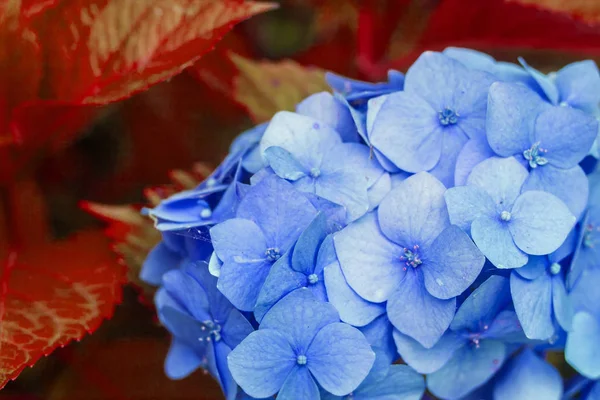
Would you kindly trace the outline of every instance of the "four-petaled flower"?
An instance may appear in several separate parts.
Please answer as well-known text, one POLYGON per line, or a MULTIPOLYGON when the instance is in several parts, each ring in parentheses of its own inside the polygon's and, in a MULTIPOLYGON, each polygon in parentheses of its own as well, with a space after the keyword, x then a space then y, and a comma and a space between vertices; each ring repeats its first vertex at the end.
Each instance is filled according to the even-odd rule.
POLYGON ((303 399, 320 399, 319 388, 315 380, 328 392, 338 396, 344 396, 355 390, 368 374, 374 362, 375 354, 363 334, 355 328, 339 321, 339 317, 334 307, 328 303, 317 300, 308 289, 300 289, 290 294, 277 303, 264 317, 258 330, 249 335, 228 357, 228 364, 234 378, 246 393, 257 398, 269 397, 279 392, 277 398, 282 400, 303 399))
POLYGON ((528 175, 527 170, 513 157, 503 159, 494 157, 486 160, 476 166, 468 177, 467 186, 455 187, 447 190, 445 197, 451 222, 470 233, 475 243, 492 264, 499 268, 520 268, 528 262, 528 255, 544 255, 555 251, 564 241, 576 222, 575 218, 564 203, 554 195, 541 191, 526 191, 521 194, 522 186, 528 175))
POLYGON ((458 227, 450 225, 443 195, 446 189, 437 179, 424 172, 412 176, 401 183, 384 198, 376 213, 371 213, 334 235, 335 246, 341 267, 349 285, 362 297, 371 302, 379 303, 387 301, 387 315, 394 326, 402 332, 414 338, 427 347, 432 347, 450 325, 456 309, 456 298, 475 280, 482 268, 485 259, 467 235, 458 227), (429 315, 426 319, 420 318, 424 315, 429 315))

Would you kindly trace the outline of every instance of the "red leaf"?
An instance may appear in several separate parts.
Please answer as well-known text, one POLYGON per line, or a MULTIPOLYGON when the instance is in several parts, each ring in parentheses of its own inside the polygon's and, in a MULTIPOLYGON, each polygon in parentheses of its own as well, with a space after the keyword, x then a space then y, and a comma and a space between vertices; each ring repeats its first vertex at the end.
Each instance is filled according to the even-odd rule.
POLYGON ((600 3, 596 1, 584 0, 571 0, 567 1, 561 0, 506 0, 523 4, 527 4, 556 11, 570 14, 590 22, 596 22, 600 21, 600 3))
POLYGON ((88 231, 80 234, 66 241, 40 243, 36 250, 19 253, 12 253, 0 270, 0 389, 10 380, 16 378, 23 368, 31 365, 43 356, 75 339, 79 340, 85 333, 94 331, 104 319, 111 316, 114 305, 120 301, 124 269, 115 262, 108 249, 108 242, 99 231, 88 231))

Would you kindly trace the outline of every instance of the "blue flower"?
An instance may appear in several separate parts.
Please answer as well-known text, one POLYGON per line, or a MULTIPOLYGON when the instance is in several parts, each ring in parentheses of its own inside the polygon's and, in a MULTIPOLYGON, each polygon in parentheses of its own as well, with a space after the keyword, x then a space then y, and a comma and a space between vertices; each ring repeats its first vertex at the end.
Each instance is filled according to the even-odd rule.
POLYGON ((546 75, 527 64, 523 58, 518 58, 525 69, 535 81, 536 85, 545 96, 547 101, 554 105, 579 109, 588 113, 597 115, 599 111, 600 95, 600 74, 597 66, 595 62, 591 60, 587 60, 569 64, 557 72, 546 75))
POLYGON ((491 276, 462 303, 448 331, 433 348, 427 349, 414 340, 398 331, 394 331, 394 338, 400 354, 404 361, 421 373, 427 373, 427 384, 429 391, 441 399, 455 399, 463 397, 484 384, 500 369, 510 353, 509 343, 522 343, 527 341, 519 324, 516 314, 508 309, 510 305, 510 292, 508 279, 500 276, 491 276))
POLYGON ((484 137, 488 89, 494 80, 492 76, 483 72, 469 70, 459 62, 439 53, 425 52, 407 72, 404 91, 390 94, 380 108, 373 110, 376 114, 372 128, 368 133, 371 145, 380 152, 398 168, 410 172, 430 171, 440 163, 445 163, 432 174, 437 176, 447 185, 452 185, 454 164, 459 151, 468 139, 484 137))
POLYGON ((526 265, 513 271, 510 277, 511 292, 515 309, 527 338, 544 340, 549 339, 553 341, 558 335, 557 326, 567 331, 571 330, 571 323, 573 316, 573 309, 565 285, 565 266, 560 263, 571 254, 574 247, 574 235, 570 235, 562 246, 555 252, 547 256, 532 256, 526 265))
POLYGON ((296 191, 291 184, 275 176, 270 176, 253 186, 241 201, 237 210, 236 218, 226 220, 210 229, 210 236, 217 256, 223 263, 220 269, 217 287, 238 309, 245 311, 253 311, 263 284, 273 264, 291 248, 318 212, 307 199, 296 191))
POLYGON ((229 154, 218 169, 222 168, 226 170, 228 165, 234 165, 236 162, 241 164, 244 169, 250 173, 255 173, 263 167, 263 162, 259 147, 259 143, 269 123, 267 122, 250 129, 240 134, 232 143, 229 150, 229 154))
POLYGON ((189 263, 181 270, 170 271, 163 276, 164 287, 158 291, 155 299, 160 320, 173 335, 171 346, 165 362, 165 372, 171 379, 182 379, 198 368, 206 368, 220 384, 228 400, 236 399, 237 385, 230 374, 226 361, 228 355, 253 329, 251 325, 241 313, 232 306, 216 288, 216 279, 209 275, 204 265, 189 263))
POLYGON ((336 396, 324 391, 321 394, 321 400, 377 400, 383 398, 409 400, 420 400, 424 394, 425 388, 425 384, 422 376, 406 365, 390 365, 390 360, 383 356, 377 355, 375 362, 369 374, 361 384, 349 394, 345 396, 336 396))
POLYGON ((314 194, 345 207, 349 221, 355 220, 366 213, 369 208, 368 189, 385 173, 376 161, 370 159, 368 147, 358 143, 342 143, 340 135, 328 126, 308 117, 288 112, 279 112, 273 118, 260 144, 262 152, 270 167, 278 176, 291 182, 298 190, 314 194))
POLYGON ((324 214, 320 213, 300 236, 294 247, 273 264, 258 297, 254 312, 256 319, 260 322, 271 307, 288 294, 296 290, 307 288, 313 293, 316 298, 322 301, 327 301, 324 283, 323 268, 335 259, 332 238, 328 236, 327 221, 324 214))
POLYGON ((375 83, 365 82, 355 80, 340 76, 330 72, 326 73, 326 79, 328 84, 335 92, 339 94, 355 108, 362 109, 367 105, 368 100, 373 98, 403 90, 404 84, 404 74, 391 69, 388 73, 388 82, 375 83))
POLYGON ((349 285, 364 299, 376 303, 386 302, 387 315, 394 326, 402 332, 412 337, 427 347, 432 347, 447 329, 455 313, 456 299, 477 277, 483 266, 485 259, 465 233, 457 227, 450 225, 443 195, 446 189, 440 182, 428 173, 419 173, 402 182, 385 197, 376 213, 371 213, 353 223, 334 235, 335 246, 341 267, 349 285), (430 316, 423 320, 424 315, 430 316))
POLYGON ((281 400, 300 399, 320 399, 319 388, 316 382, 326 391, 338 396, 344 396, 356 389, 368 374, 374 362, 375 355, 362 333, 349 325, 339 322, 338 314, 330 304, 318 301, 308 289, 294 291, 276 304, 265 316, 258 330, 249 335, 228 357, 228 364, 233 376, 245 392, 254 397, 269 397, 279 392, 277 398, 281 400))
POLYGON ((166 232, 162 234, 162 239, 148 254, 143 263, 140 273, 140 279, 146 283, 155 286, 159 286, 162 282, 162 276, 168 271, 179 268, 187 253, 185 247, 185 239, 183 236, 174 234, 170 232, 166 232))
POLYGON ((341 138, 344 142, 357 142, 359 138, 357 128, 349 107, 343 100, 327 92, 319 92, 308 97, 296 106, 296 113, 307 116, 322 122, 340 134, 341 138))
POLYGON ((528 166, 530 173, 524 184, 524 190, 542 190, 554 194, 565 203, 576 217, 580 216, 587 202, 588 192, 587 180, 584 171, 577 165, 590 151, 598 132, 598 120, 578 110, 566 107, 552 107, 545 103, 531 90, 521 85, 506 83, 495 83, 490 89, 488 108, 487 133, 488 142, 495 153, 503 157, 515 156, 528 166))
POLYGON ((543 255, 551 253, 560 247, 573 227, 576 220, 563 202, 553 195, 542 191, 528 191, 521 193, 523 183, 528 175, 527 171, 515 158, 491 158, 477 165, 470 174, 466 186, 451 188, 444 194, 451 222, 470 232, 475 243, 492 264, 499 268, 520 268, 528 262, 528 255, 543 255))

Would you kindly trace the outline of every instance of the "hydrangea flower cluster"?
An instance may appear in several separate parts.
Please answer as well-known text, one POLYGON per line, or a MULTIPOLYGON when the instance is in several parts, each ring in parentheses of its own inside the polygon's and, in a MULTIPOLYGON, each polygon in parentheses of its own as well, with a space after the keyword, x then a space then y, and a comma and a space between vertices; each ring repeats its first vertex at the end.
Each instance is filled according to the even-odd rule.
POLYGON ((513 400, 578 398, 600 400, 600 171, 595 167, 600 111, 600 75, 593 61, 577 62, 547 76, 520 60, 521 65, 497 62, 488 55, 466 49, 450 48, 441 53, 425 52, 404 75, 391 70, 388 82, 370 84, 330 74, 328 78, 333 93, 316 93, 298 104, 295 112, 280 111, 268 122, 240 135, 217 170, 194 190, 179 193, 146 211, 164 237, 147 258, 141 278, 160 287, 155 298, 159 318, 173 336, 165 364, 166 374, 176 380, 203 368, 218 380, 227 400, 256 398, 299 399, 474 399, 513 400), (576 373, 563 377, 549 360, 571 366, 576 373))

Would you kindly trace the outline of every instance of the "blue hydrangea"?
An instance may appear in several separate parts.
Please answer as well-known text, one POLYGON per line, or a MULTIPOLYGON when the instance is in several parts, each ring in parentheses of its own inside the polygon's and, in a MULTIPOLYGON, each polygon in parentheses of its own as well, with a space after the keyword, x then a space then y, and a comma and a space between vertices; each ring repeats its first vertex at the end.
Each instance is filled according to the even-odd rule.
POLYGON ((243 133, 230 146, 230 153, 210 177, 194 189, 174 195, 145 213, 153 218, 164 239, 149 253, 140 277, 159 288, 155 299, 159 318, 174 338, 165 365, 167 375, 177 380, 200 368, 208 371, 219 382, 227 399, 269 398, 319 400, 350 399, 531 400, 600 399, 600 168, 592 155, 597 149, 600 88, 598 69, 592 61, 581 61, 546 76, 524 62, 508 63, 471 49, 449 48, 440 53, 424 52, 405 74, 390 70, 387 82, 366 83, 328 73, 332 92, 315 93, 299 103, 294 112, 280 111, 269 121, 243 133), (562 377, 568 363, 578 374, 562 377))

